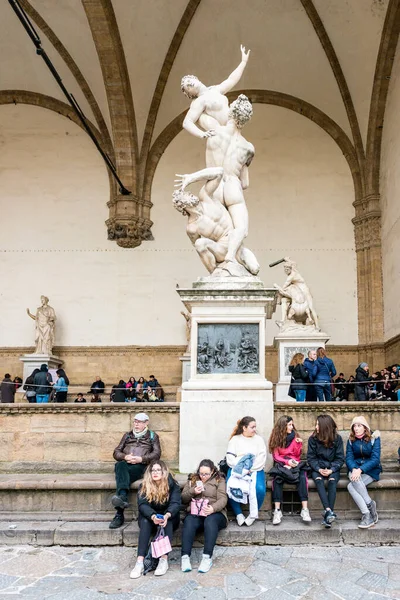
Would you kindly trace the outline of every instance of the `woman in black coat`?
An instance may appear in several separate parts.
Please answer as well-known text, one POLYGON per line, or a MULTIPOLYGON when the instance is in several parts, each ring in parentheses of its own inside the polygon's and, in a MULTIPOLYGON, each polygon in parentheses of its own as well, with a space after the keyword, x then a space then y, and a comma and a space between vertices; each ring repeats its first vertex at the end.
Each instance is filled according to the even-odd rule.
POLYGON ((323 523, 326 528, 330 528, 332 523, 335 519, 334 506, 336 498, 336 492, 337 484, 340 478, 340 470, 344 463, 344 449, 342 437, 337 433, 337 426, 332 417, 326 414, 322 414, 317 417, 315 430, 308 440, 308 444, 307 461, 312 470, 311 475, 316 485, 319 496, 324 509, 324 518, 323 523), (327 482, 327 492, 325 488, 325 482, 327 482))
POLYGON ((369 368, 367 363, 363 362, 356 368, 355 387, 354 393, 355 395, 355 401, 366 401, 369 399, 368 392, 369 388, 369 384, 371 380, 369 373, 369 368))
MULTIPOLYGON (((130 575, 133 580, 143 575, 144 567, 143 563, 151 537, 155 535, 160 524, 164 529, 171 542, 174 530, 178 528, 180 519, 181 495, 180 487, 170 473, 165 463, 160 460, 154 460, 148 466, 143 477, 143 482, 138 491, 138 507, 139 511, 138 522, 140 530, 138 545, 137 561, 130 575)), ((168 569, 168 555, 161 556, 156 570, 154 574, 158 576, 164 575, 168 569)))
POLYGON ((307 383, 310 379, 307 371, 303 364, 305 358, 304 354, 300 353, 296 353, 292 358, 288 368, 290 373, 292 377, 291 382, 291 387, 295 394, 297 402, 304 402, 306 397, 307 383))

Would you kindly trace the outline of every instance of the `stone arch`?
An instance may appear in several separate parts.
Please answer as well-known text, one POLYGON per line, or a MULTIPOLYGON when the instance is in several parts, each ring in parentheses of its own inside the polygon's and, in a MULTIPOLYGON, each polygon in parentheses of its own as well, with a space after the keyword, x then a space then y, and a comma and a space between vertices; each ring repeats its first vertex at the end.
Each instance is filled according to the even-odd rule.
MULTIPOLYGON (((309 119, 318 125, 336 142, 343 154, 349 166, 352 175, 356 200, 362 197, 363 189, 362 178, 356 152, 352 142, 340 126, 322 111, 313 105, 297 97, 280 92, 268 90, 240 90, 228 94, 228 99, 232 100, 240 94, 245 94, 254 103, 275 105, 296 112, 309 119)), ((182 129, 182 124, 187 111, 184 111, 173 120, 160 134, 152 146, 149 155, 144 183, 144 198, 150 202, 152 184, 158 162, 168 146, 182 129)))

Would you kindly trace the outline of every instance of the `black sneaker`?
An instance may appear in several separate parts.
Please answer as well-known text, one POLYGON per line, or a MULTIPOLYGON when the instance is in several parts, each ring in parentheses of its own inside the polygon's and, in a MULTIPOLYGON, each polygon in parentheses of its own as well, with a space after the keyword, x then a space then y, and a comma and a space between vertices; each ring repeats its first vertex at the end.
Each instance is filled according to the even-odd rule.
POLYGON ((130 505, 129 504, 126 497, 122 496, 114 495, 111 501, 112 505, 116 508, 122 508, 122 509, 126 508, 130 505))
POLYGON ((120 527, 124 524, 124 520, 125 521, 123 512, 117 512, 113 519, 109 525, 109 528, 112 529, 116 529, 120 527))
POLYGON ((321 524, 325 525, 326 528, 331 528, 331 525, 332 523, 335 519, 334 513, 329 509, 325 511, 324 516, 323 523, 321 524))
POLYGON ((363 514, 359 525, 357 526, 360 528, 361 528, 365 529, 375 525, 374 521, 370 513, 366 513, 368 514, 363 514))
POLYGON ((378 523, 378 519, 379 520, 377 511, 376 506, 376 502, 372 500, 370 504, 367 505, 368 508, 371 516, 374 522, 374 524, 378 523))

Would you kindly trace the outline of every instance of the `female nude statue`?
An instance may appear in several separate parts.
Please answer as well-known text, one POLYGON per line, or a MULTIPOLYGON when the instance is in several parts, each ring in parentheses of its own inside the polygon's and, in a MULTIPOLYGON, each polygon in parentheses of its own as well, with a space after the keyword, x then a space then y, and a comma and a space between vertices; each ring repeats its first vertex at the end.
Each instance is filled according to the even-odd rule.
POLYGON ((183 123, 183 128, 196 137, 201 138, 208 138, 214 135, 214 131, 212 127, 218 125, 226 125, 229 115, 228 98, 224 95, 235 87, 240 80, 248 61, 250 51, 246 51, 245 47, 241 46, 242 59, 240 64, 229 76, 226 80, 219 84, 213 86, 207 87, 194 75, 187 75, 182 78, 181 85, 182 92, 193 101, 183 123), (195 124, 204 113, 212 119, 209 122, 210 128, 204 131, 195 124))
POLYGON ((48 304, 49 300, 47 297, 42 295, 41 298, 41 306, 37 308, 36 315, 31 314, 28 307, 27 310, 27 314, 36 322, 35 339, 36 347, 35 354, 51 354, 53 349, 55 333, 55 325, 56 317, 54 309, 48 304))

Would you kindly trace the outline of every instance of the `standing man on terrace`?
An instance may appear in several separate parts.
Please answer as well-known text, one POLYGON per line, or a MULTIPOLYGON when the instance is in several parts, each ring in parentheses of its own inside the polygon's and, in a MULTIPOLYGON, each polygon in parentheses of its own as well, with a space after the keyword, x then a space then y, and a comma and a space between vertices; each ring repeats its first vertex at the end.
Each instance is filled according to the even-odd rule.
POLYGON ((160 443, 158 435, 153 431, 149 430, 149 418, 147 414, 143 413, 137 413, 134 418, 133 430, 124 434, 119 444, 114 450, 113 457, 117 461, 115 465, 116 489, 116 495, 113 496, 112 503, 117 510, 115 515, 109 526, 110 529, 115 529, 121 527, 124 523, 124 509, 129 506, 128 495, 131 483, 141 479, 147 466, 151 461, 160 459, 161 453, 160 443))

